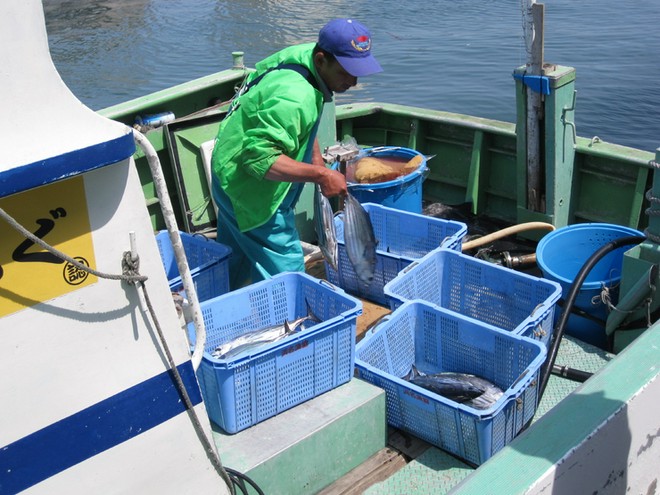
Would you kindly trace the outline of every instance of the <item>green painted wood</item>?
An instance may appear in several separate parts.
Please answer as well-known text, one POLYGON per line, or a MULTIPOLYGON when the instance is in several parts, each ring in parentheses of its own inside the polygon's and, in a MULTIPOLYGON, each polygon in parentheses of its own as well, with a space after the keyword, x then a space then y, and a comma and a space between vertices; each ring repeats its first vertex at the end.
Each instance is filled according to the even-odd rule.
MULTIPOLYGON (((574 120, 574 98, 575 70, 570 67, 554 66, 544 72, 550 83, 551 94, 544 96, 541 157, 545 183, 544 192, 545 209, 539 213, 544 213, 559 226, 565 226, 569 221, 571 205, 574 157, 574 147, 576 139, 574 120)), ((518 182, 517 187, 517 209, 519 213, 527 209, 527 175, 526 166, 527 146, 525 129, 527 108, 526 95, 527 90, 521 81, 516 80, 517 119, 518 138, 517 153, 518 182)), ((527 67, 521 67, 515 70, 515 74, 524 74, 527 67)))
POLYGON ((132 126, 135 116, 139 114, 153 114, 171 110, 177 118, 202 110, 215 103, 228 100, 235 94, 235 87, 253 70, 249 69, 229 69, 177 85, 100 110, 98 113, 108 118, 119 121, 132 126))
POLYGON ((660 373, 657 350, 660 346, 660 322, 642 335, 622 353, 539 420, 535 424, 457 486, 453 493, 464 495, 473 494, 511 495, 523 493, 569 452, 592 435, 602 422, 617 413, 649 383, 657 378, 660 373))
MULTIPOLYGON (((648 240, 631 248, 623 254, 622 275, 618 301, 620 301, 633 290, 637 281, 644 276, 652 266, 660 263, 660 245, 648 240)), ((632 322, 639 321, 638 328, 631 330, 615 330, 613 338, 613 348, 615 352, 620 352, 636 339, 641 333, 647 330, 647 323, 648 315, 656 311, 660 306, 660 295, 657 290, 653 290, 649 293, 650 301, 643 301, 642 305, 626 316, 622 324, 627 326, 632 322)), ((660 275, 651 283, 657 288, 660 284, 660 275)), ((651 222, 656 217, 651 216, 651 222)))
POLYGON ((556 227, 564 226, 569 223, 571 207, 571 192, 574 173, 575 144, 576 140, 575 115, 575 68, 556 66, 554 70, 546 74, 550 81, 551 94, 545 97, 545 133, 544 146, 546 207, 545 212, 553 217, 556 227))
POLYGON ((596 139, 589 141, 579 138, 578 142, 572 196, 571 223, 580 222, 596 222, 615 223, 635 228, 644 228, 648 219, 643 215, 644 203, 644 190, 648 188, 648 161, 654 156, 650 153, 610 144, 596 139))
POLYGON ((211 189, 208 183, 201 151, 202 144, 215 139, 223 114, 214 115, 179 123, 174 123, 166 127, 165 134, 167 140, 165 146, 167 150, 170 164, 176 186, 177 196, 179 200, 178 215, 183 221, 180 225, 186 232, 196 232, 214 228, 216 221, 215 213, 211 197, 211 189))
POLYGON ((637 178, 635 186, 631 205, 629 209, 629 213, 628 226, 640 226, 641 222, 641 214, 646 192, 648 189, 649 173, 650 173, 648 169, 640 167, 637 171, 637 178))
MULTIPOLYGON (((522 138, 517 140, 516 127, 524 129, 524 122, 516 124, 445 112, 384 103, 342 104, 335 109, 337 123, 328 125, 329 132, 322 139, 331 141, 334 128, 336 138, 341 140, 347 135, 355 137, 361 145, 387 145, 412 147, 423 153, 437 155, 429 164, 430 173, 424 183, 424 201, 457 204, 464 202, 467 197, 477 197, 474 192, 475 176, 470 176, 473 164, 477 132, 482 134, 483 144, 479 149, 478 212, 512 223, 529 221, 530 216, 526 213, 525 164, 518 158, 525 145, 522 138)), ((647 220, 641 213, 644 202, 640 195, 644 187, 644 175, 639 168, 649 169, 648 162, 655 155, 643 151, 594 140, 577 137, 574 171, 572 184, 562 167, 555 174, 552 203, 563 213, 568 207, 570 221, 598 221, 627 224, 639 217, 640 228, 647 220)), ((199 111, 214 98, 230 98, 236 86, 249 71, 230 69, 99 111, 103 115, 130 125, 137 113, 149 113, 176 108, 177 117, 199 111)), ((180 210, 168 151, 163 140, 162 130, 148 132, 148 137, 158 152, 177 214, 180 210)), ((147 202, 154 202, 155 194, 146 162, 139 151, 134 155, 147 202)), ((557 140, 571 137, 570 127, 557 122, 553 132, 557 140)), ((556 75, 555 85, 572 85, 569 72, 556 75)), ((162 219, 156 206, 151 212, 155 230, 163 227, 162 219)), ((563 102, 555 102, 552 113, 561 113, 563 102)), ((544 219, 559 222, 549 208, 544 219)), ((301 210, 302 223, 308 223, 307 212, 301 210)), ((517 99, 518 114, 524 102, 517 99)))
POLYGON ((313 494, 329 485, 386 446, 385 392, 357 378, 350 382, 234 435, 225 434, 214 426, 213 436, 224 466, 246 473, 269 495, 313 494))
POLYGON ((420 128, 420 123, 419 119, 412 119, 410 125, 410 131, 408 141, 406 147, 410 149, 417 150, 418 146, 418 140, 420 128))
POLYGON ((482 163, 484 155, 483 151, 484 143, 484 133, 480 131, 475 132, 467 184, 465 201, 472 203, 473 212, 479 212, 483 195, 482 163))
MULTIPOLYGON (((651 233, 656 237, 660 237, 660 206, 655 202, 651 204, 651 209, 653 210, 654 214, 650 217, 648 226, 651 233)), ((660 169, 655 167, 653 177, 651 193, 655 198, 660 198, 660 169)), ((654 159, 648 159, 656 164, 660 164, 660 147, 656 152, 654 159)))

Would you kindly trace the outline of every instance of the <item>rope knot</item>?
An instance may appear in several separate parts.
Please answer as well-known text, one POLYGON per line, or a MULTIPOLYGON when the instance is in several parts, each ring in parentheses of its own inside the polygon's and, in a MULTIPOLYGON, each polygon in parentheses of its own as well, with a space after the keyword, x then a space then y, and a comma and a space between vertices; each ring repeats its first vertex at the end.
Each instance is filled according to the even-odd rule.
POLYGON ((134 260, 131 251, 124 251, 122 258, 122 274, 128 277, 126 280, 129 284, 133 285, 140 279, 139 269, 140 259, 137 255, 134 260))

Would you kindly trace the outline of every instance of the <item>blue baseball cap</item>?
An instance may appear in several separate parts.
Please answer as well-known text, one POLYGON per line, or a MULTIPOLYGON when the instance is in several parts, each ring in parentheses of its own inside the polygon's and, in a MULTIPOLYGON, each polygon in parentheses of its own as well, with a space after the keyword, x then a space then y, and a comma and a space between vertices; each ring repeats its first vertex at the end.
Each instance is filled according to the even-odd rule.
POLYGON ((320 30, 318 42, 319 47, 332 54, 346 71, 353 76, 360 77, 371 75, 382 71, 381 67, 371 53, 371 36, 369 30, 356 20, 343 18, 330 21, 320 30))

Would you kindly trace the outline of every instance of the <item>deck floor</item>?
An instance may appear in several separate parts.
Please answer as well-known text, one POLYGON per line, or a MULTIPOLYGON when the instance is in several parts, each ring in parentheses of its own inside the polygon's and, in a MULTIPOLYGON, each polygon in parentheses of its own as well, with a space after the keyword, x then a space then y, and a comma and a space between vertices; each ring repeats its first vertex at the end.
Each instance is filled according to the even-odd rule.
MULTIPOLYGON (((382 455, 381 466, 375 458, 374 463, 357 469, 320 493, 324 495, 345 495, 362 493, 370 495, 405 495, 428 494, 441 495, 447 493, 473 472, 474 468, 455 457, 421 440, 413 438, 406 434, 391 429, 389 447, 400 455, 395 463, 392 451, 382 455), (373 484, 365 489, 363 479, 370 476, 373 484), (389 468, 384 464, 391 464, 389 468), (353 479, 354 489, 351 484, 353 479)), ((597 371, 610 361, 614 356, 604 350, 583 342, 567 334, 562 341, 557 355, 556 364, 593 373, 597 371)), ((550 378, 533 420, 537 420, 580 385, 576 382, 552 375, 550 378)), ((390 312, 388 309, 363 299, 363 314, 358 317, 356 335, 357 342, 361 339, 367 329, 382 316, 390 312)), ((325 278, 325 272, 322 261, 307 265, 307 273, 320 278, 325 278)))
MULTIPOLYGON (((473 472, 473 468, 456 458, 433 446, 429 446, 424 452, 388 478, 373 485, 363 493, 370 495, 403 495, 430 494, 439 495, 446 494, 461 481, 473 472)), ((560 346, 556 363, 589 372, 596 372, 614 357, 605 351, 570 336, 565 336, 560 346)), ((581 384, 552 375, 551 376, 534 418, 534 422, 547 412, 581 384)))

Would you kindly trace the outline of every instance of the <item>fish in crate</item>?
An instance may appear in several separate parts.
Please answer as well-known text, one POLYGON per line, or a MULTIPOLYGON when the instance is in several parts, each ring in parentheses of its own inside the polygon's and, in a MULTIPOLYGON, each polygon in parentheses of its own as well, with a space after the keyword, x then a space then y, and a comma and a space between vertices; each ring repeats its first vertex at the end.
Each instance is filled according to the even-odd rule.
MULTIPOLYGON (((362 311, 362 302, 324 280, 320 280, 302 272, 290 272, 276 275, 271 278, 228 293, 201 304, 207 336, 202 359, 197 375, 210 419, 228 433, 236 433, 349 381, 354 374, 355 341, 357 317, 362 311)), ((195 342, 194 325, 187 326, 191 344, 195 342)))
POLYGON ((538 403, 538 377, 547 353, 546 347, 539 341, 512 333, 421 300, 405 302, 366 334, 356 347, 356 375, 386 391, 386 412, 388 424, 418 437, 476 466, 481 464, 510 442, 533 417, 538 403))

